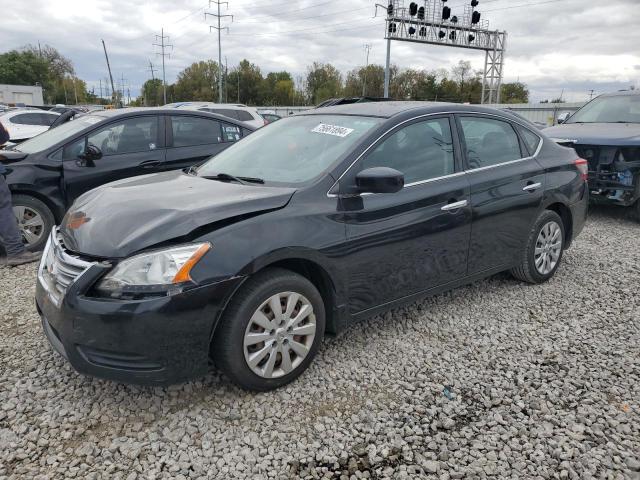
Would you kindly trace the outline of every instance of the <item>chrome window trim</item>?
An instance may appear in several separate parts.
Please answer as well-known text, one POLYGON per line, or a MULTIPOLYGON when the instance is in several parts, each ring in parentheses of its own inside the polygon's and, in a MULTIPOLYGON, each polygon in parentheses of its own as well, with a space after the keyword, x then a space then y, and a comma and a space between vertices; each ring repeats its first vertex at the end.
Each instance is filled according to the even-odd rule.
MULTIPOLYGON (((450 111, 443 111, 434 113, 424 114, 408 119, 395 125, 384 132, 369 145, 343 172, 327 191, 326 196, 330 198, 338 197, 341 195, 330 193, 351 168, 375 145, 385 136, 395 129, 405 124, 421 118, 444 115, 461 115, 476 114, 486 116, 495 117, 503 121, 514 123, 531 131, 527 126, 518 121, 503 117, 502 115, 476 111, 466 111, 462 112, 450 111)), ((526 157, 489 166, 466 170, 443 176, 411 183, 404 185, 403 189, 406 188, 433 182, 445 179, 464 175, 478 171, 486 170, 523 161, 534 159, 537 157, 541 150, 545 139, 537 133, 532 132, 540 138, 537 150, 532 156, 526 157)), ((364 193, 360 194, 354 194, 350 196, 359 196, 375 195, 372 193, 364 193)))

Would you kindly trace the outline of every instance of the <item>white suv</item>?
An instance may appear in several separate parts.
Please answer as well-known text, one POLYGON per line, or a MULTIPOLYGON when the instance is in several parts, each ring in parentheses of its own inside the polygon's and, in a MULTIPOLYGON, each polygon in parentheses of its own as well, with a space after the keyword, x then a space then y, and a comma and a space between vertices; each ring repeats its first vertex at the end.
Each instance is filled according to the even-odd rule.
POLYGON ((241 121, 255 128, 263 127, 267 123, 259 114, 255 108, 240 104, 220 104, 209 102, 181 102, 165 105, 165 107, 171 107, 179 109, 183 109, 204 111, 224 116, 241 121))

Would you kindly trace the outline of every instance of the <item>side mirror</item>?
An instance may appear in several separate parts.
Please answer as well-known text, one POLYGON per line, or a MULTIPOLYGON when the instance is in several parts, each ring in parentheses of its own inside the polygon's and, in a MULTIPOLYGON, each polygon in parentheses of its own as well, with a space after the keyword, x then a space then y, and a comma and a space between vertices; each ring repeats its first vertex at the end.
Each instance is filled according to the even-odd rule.
POLYGON ((571 113, 569 112, 564 112, 557 116, 557 122, 558 124, 562 124, 566 122, 571 115, 571 113))
POLYGON ((401 190, 404 186, 404 177, 403 173, 388 167, 374 167, 363 170, 356 175, 356 186, 359 193, 395 193, 401 190))
POLYGON ((100 149, 96 146, 92 144, 88 144, 84 152, 77 157, 81 159, 77 163, 78 166, 91 167, 95 166, 94 161, 99 159, 102 157, 102 153, 100 149))

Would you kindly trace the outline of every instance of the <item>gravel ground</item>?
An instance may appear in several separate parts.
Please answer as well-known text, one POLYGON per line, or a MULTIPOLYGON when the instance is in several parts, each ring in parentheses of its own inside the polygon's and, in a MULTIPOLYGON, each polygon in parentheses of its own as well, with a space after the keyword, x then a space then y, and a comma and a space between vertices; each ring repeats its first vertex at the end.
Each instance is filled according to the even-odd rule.
POLYGON ((302 378, 283 389, 266 394, 250 394, 231 386, 215 372, 197 381, 165 389, 127 386, 80 376, 46 345, 33 304, 34 266, 0 270, 0 361, 0 478, 285 478, 571 478, 640 478, 640 225, 611 211, 596 211, 553 280, 542 286, 526 286, 503 275, 400 309, 351 327, 341 338, 328 338, 314 363, 302 378))

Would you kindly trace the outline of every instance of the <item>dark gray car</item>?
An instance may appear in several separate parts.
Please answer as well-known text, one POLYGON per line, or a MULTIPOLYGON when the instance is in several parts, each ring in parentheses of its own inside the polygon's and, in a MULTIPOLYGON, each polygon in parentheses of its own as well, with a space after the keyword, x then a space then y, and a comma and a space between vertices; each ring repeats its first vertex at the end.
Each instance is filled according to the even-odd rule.
POLYGON ((545 129, 544 133, 560 144, 573 147, 581 157, 588 161, 589 169, 589 184, 592 202, 602 204, 611 204, 634 208, 640 221, 640 91, 623 91, 614 93, 602 95, 591 101, 566 120, 563 124, 545 129))

